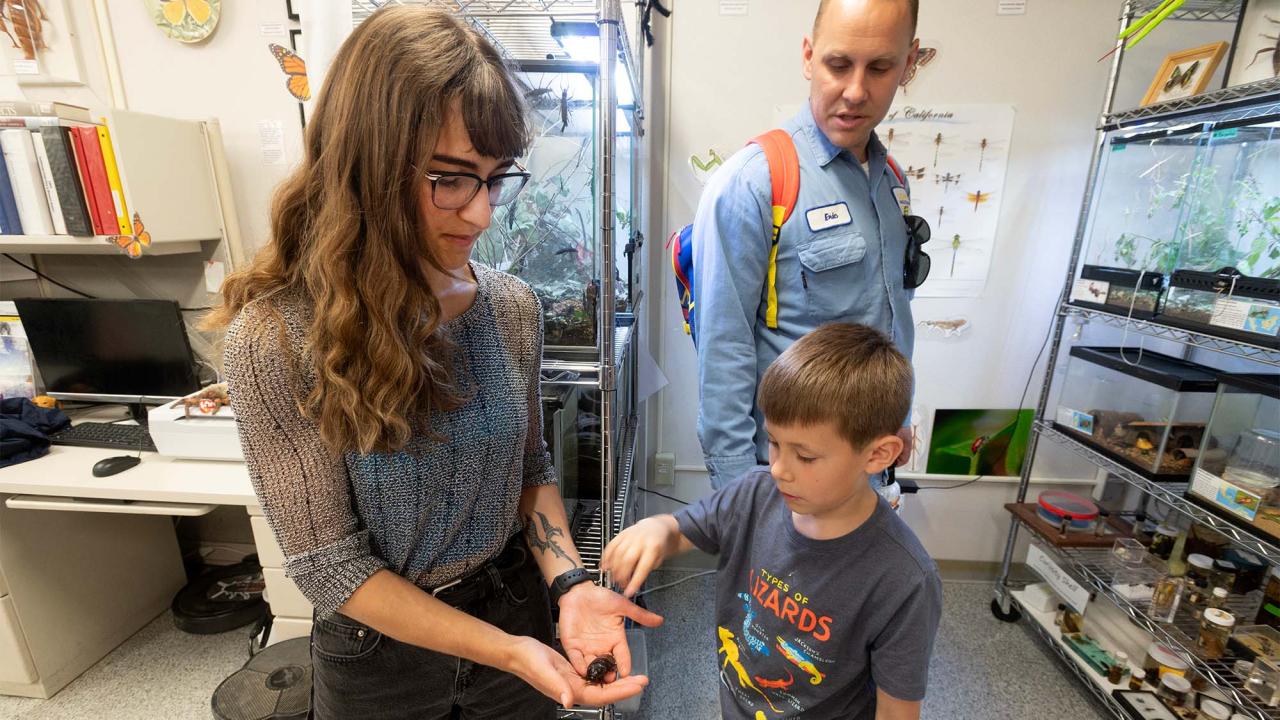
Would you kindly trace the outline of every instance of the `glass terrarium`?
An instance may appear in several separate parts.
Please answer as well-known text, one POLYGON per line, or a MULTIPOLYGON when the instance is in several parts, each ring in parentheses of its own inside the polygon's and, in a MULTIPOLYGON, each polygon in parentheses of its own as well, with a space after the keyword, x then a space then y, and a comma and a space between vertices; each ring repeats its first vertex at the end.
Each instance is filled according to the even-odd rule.
MULTIPOLYGON (((531 175, 530 182, 515 203, 496 209, 491 224, 476 244, 475 260, 528 281, 538 295, 544 308, 545 349, 549 355, 594 355, 599 343, 597 328, 602 273, 607 265, 615 280, 615 309, 626 310, 629 304, 626 248, 635 216, 633 197, 634 135, 633 108, 620 107, 615 118, 612 217, 614 256, 611 263, 601 256, 601 224, 597 214, 597 142, 598 64, 571 60, 550 60, 543 62, 522 61, 516 74, 529 105, 533 142, 521 162, 531 175)), ((633 95, 624 64, 618 64, 614 79, 620 104, 633 95)))
POLYGON ((1174 273, 1159 318, 1162 323, 1244 342, 1280 348, 1280 279, 1243 276, 1226 268, 1219 272, 1180 270, 1174 273))
MULTIPOLYGON (((1185 213, 1183 198, 1193 177, 1205 142, 1204 123, 1192 122, 1169 128, 1113 131, 1107 136, 1096 183, 1083 260, 1086 265, 1099 268, 1134 271, 1133 279, 1126 286, 1135 287, 1138 275, 1157 274, 1166 275, 1175 268, 1179 252, 1178 232, 1185 213)), ((1087 278, 1081 277, 1072 301, 1101 302, 1107 298, 1087 291, 1087 278)))
POLYGON ((1218 379, 1213 371, 1191 362, 1136 348, 1099 348, 1072 346, 1055 423, 1060 429, 1075 436, 1121 464, 1155 481, 1185 482, 1193 467, 1213 405, 1218 379))
POLYGON ((1070 297, 1071 304, 1144 319, 1152 319, 1158 307, 1164 284, 1164 275, 1160 273, 1091 265, 1082 266, 1079 279, 1074 287, 1070 297))
POLYGON ((599 265, 594 193, 595 131, 595 75, 581 72, 521 72, 517 73, 529 105, 533 142, 522 163, 532 176, 528 186, 513 204, 496 209, 490 226, 476 244, 475 258, 480 262, 521 277, 533 287, 544 307, 545 346, 595 347, 597 341, 595 304, 598 291, 599 265))
POLYGON ((1223 375, 1213 413, 1201 447, 1195 473, 1187 494, 1280 540, 1280 375, 1223 375))
POLYGON ((1229 267, 1248 277, 1280 279, 1280 114, 1270 114, 1263 117, 1214 123, 1208 130, 1199 162, 1190 177, 1188 191, 1183 199, 1185 212, 1179 237, 1180 246, 1177 269, 1212 272, 1229 267))

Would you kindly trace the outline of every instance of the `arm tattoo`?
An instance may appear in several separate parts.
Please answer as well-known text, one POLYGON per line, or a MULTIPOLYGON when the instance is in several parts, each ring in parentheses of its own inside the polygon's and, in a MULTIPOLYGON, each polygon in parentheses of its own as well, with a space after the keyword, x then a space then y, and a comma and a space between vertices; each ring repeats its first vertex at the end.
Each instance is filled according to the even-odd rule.
POLYGON ((558 536, 565 536, 563 528, 553 525, 544 513, 536 510, 526 516, 525 531, 529 545, 540 552, 545 553, 549 550, 553 554, 573 563, 572 559, 554 539, 558 536), (542 529, 542 537, 539 537, 533 514, 538 516, 542 529))

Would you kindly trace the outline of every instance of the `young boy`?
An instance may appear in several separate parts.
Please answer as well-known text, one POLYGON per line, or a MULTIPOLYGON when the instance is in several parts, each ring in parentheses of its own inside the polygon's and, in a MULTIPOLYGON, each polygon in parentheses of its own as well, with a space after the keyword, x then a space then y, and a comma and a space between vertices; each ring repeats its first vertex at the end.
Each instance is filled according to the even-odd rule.
POLYGON ((665 559, 695 546, 719 557, 716 598, 717 654, 721 667, 721 707, 724 718, 917 719, 926 688, 928 665, 943 603, 937 568, 909 528, 871 487, 868 477, 881 472, 897 459, 903 443, 897 434, 909 411, 913 382, 910 364, 880 332, 862 325, 828 324, 799 339, 770 366, 760 384, 758 400, 769 436, 769 467, 756 469, 685 510, 643 520, 620 534, 605 550, 602 563, 630 597, 665 559))

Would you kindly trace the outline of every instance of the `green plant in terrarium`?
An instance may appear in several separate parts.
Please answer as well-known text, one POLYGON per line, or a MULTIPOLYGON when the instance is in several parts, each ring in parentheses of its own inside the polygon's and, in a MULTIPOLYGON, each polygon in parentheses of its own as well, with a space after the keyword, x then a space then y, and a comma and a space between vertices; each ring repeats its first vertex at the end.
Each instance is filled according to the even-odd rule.
MULTIPOLYGON (((561 127, 558 122, 544 128, 533 144, 534 153, 540 149, 555 159, 535 174, 517 200, 495 212, 492 223, 475 244, 474 259, 496 269, 519 276, 533 287, 544 307, 545 344, 552 346, 589 346, 595 344, 595 318, 598 287, 595 250, 592 145, 590 136, 568 137, 555 131, 561 127)), ((619 237, 624 237, 631 223, 630 213, 616 212, 616 226, 619 237)), ((625 283, 616 284, 625 304, 625 283)))
POLYGON ((1178 240, 1148 237, 1138 233, 1122 233, 1115 243, 1115 259, 1128 267, 1168 273, 1178 268, 1212 270, 1233 266, 1244 274, 1280 278, 1280 201, 1280 197, 1263 198, 1252 175, 1223 186, 1216 182, 1218 167, 1206 163, 1181 176, 1170 189, 1152 186, 1147 216, 1152 217, 1159 211, 1176 210, 1183 214, 1178 240), (1247 249, 1239 247, 1238 239, 1253 236, 1247 249), (1146 251, 1139 257, 1139 250, 1144 244, 1146 251))

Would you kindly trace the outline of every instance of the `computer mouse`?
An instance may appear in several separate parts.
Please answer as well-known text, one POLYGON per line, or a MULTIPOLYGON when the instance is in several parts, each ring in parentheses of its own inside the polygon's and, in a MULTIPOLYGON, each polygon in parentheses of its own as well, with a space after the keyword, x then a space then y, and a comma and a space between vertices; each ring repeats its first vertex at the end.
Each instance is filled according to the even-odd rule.
POLYGON ((116 456, 106 458, 97 462, 92 469, 93 476, 98 477, 104 477, 113 475, 124 471, 138 465, 142 460, 136 456, 116 456))

